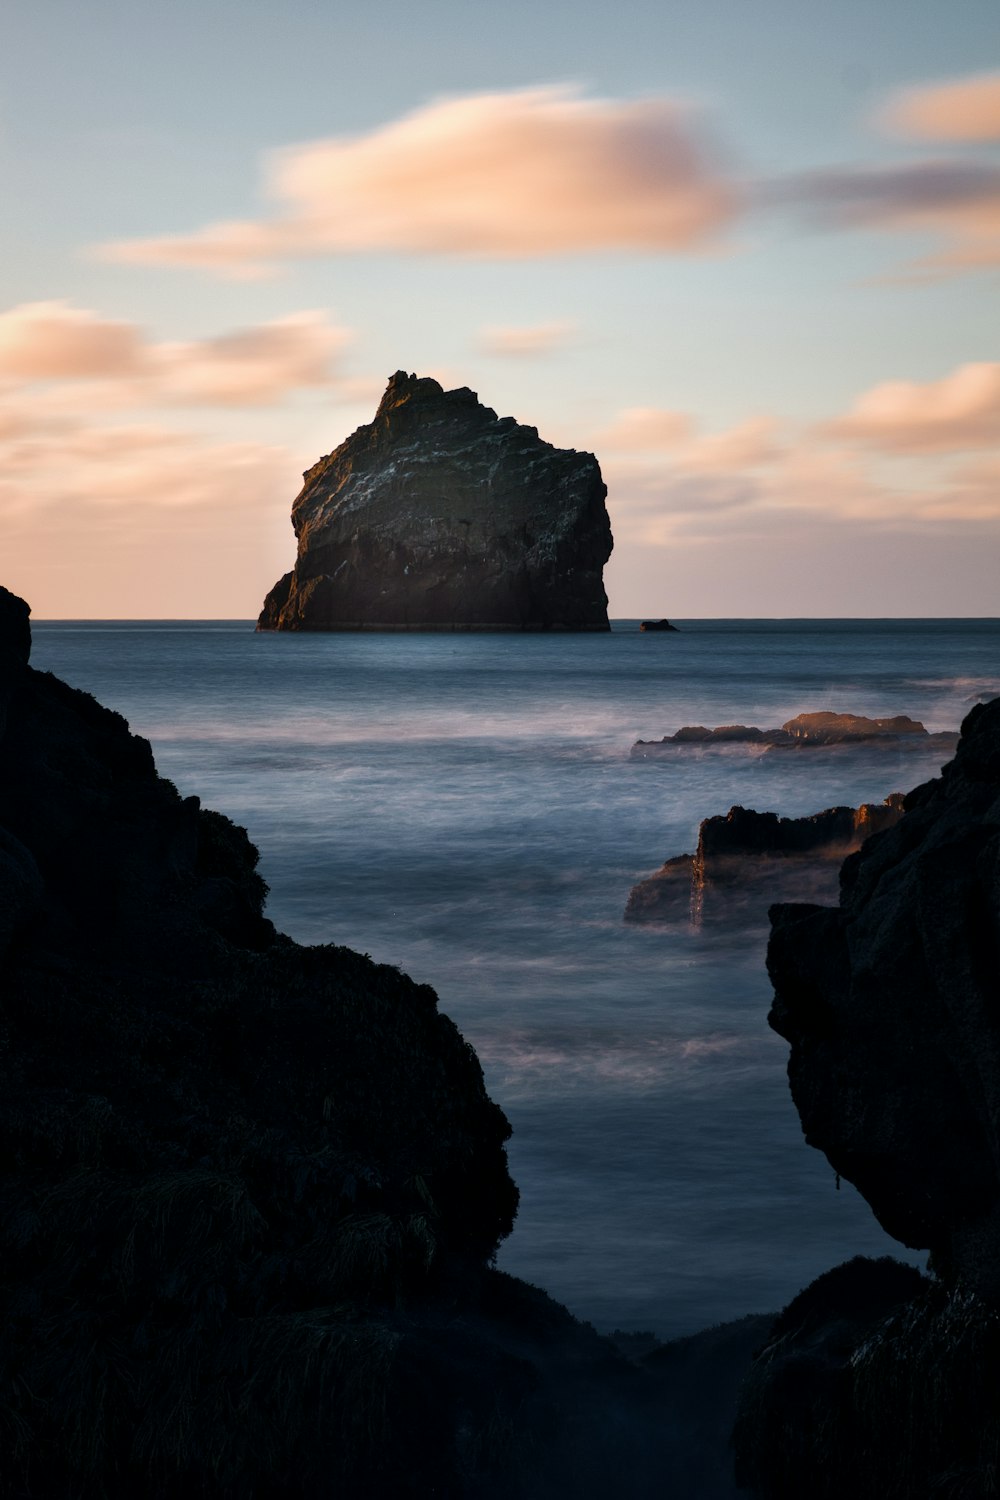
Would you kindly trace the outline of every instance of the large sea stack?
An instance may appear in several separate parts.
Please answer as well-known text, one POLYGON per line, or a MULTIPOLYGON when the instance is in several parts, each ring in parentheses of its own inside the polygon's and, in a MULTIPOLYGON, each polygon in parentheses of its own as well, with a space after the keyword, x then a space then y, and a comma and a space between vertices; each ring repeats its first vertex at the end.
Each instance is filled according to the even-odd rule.
POLYGON ((257 624, 260 630, 609 630, 602 571, 613 547, 600 466, 592 454, 556 448, 510 417, 499 418, 467 388, 445 391, 437 381, 399 371, 392 376, 374 418, 306 472, 291 514, 299 548, 296 564, 269 592, 257 624))

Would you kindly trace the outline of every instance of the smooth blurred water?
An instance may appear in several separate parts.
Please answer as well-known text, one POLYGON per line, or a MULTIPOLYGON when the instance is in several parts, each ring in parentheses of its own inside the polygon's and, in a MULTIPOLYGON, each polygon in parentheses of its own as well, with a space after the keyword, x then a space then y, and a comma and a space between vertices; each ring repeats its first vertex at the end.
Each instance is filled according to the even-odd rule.
POLYGON ((839 1192, 825 1159, 804 1145, 785 1081, 785 1044, 768 1030, 763 930, 703 934, 622 924, 629 887, 672 855, 694 848, 699 820, 738 803, 791 815, 879 798, 935 775, 940 756, 851 750, 836 754, 693 750, 656 761, 630 761, 629 747, 691 723, 776 725, 798 712, 828 708, 875 715, 909 713, 933 729, 956 728, 972 702, 1000 694, 1000 621, 687 621, 676 635, 644 635, 624 620, 608 635, 255 635, 249 623, 35 622, 33 660, 120 711, 153 743, 160 772, 247 827, 261 850, 271 918, 298 940, 343 942, 430 983, 481 1057, 490 1089, 515 1126, 510 1155, 523 1206, 499 1264, 541 1285, 599 1327, 651 1328, 665 1337, 750 1311, 777 1308, 814 1275, 851 1254, 897 1252, 848 1184, 839 1192))

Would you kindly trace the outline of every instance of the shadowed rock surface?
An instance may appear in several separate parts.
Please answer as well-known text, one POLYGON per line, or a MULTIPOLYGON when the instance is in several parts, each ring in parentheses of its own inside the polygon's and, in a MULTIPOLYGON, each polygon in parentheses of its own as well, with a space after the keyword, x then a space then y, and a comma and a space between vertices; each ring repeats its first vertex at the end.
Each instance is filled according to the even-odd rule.
POLYGON ((739 724, 707 728, 703 726, 686 726, 658 741, 636 741, 631 750, 631 758, 641 759, 672 753, 679 748, 718 748, 742 744, 767 750, 819 749, 852 745, 874 748, 953 751, 958 741, 958 733, 946 732, 929 733, 923 724, 904 715, 884 718, 870 718, 859 715, 821 711, 800 714, 785 722, 780 728, 766 729, 739 724))
POLYGON ((610 1495, 642 1500, 672 1475, 675 1497, 727 1500, 735 1493, 724 1439, 749 1351, 743 1334, 679 1351, 664 1374, 624 1354, 537 1289, 491 1268, 493 1252, 512 1224, 518 1198, 504 1158, 509 1125, 486 1094, 478 1061, 428 987, 342 947, 301 947, 277 933, 262 911, 266 891, 247 833, 157 775, 149 744, 95 699, 28 665, 28 606, 0 593, 0 1342, 0 1497, 117 1500, 247 1496, 273 1500, 384 1500, 435 1495, 480 1500, 603 1500, 610 1495), (697 1375, 698 1399, 685 1392, 684 1365, 697 1375))
POLYGON ((809 1384, 801 1379, 802 1340, 791 1305, 756 1368, 740 1421, 738 1440, 742 1478, 757 1496, 875 1497, 996 1496, 1000 1467, 1000 715, 1000 699, 973 709, 964 722, 957 754, 940 777, 907 794, 903 819, 844 863, 840 907, 775 906, 768 962, 775 992, 770 1024, 791 1043, 789 1081, 808 1141, 863 1193, 884 1228, 909 1248, 929 1250, 936 1279, 890 1306, 876 1306, 846 1276, 832 1301, 818 1281, 810 1317, 822 1348, 823 1375, 809 1384), (840 1336, 846 1312, 854 1324, 840 1336))
POLYGON ((902 815, 903 795, 894 792, 881 804, 862 804, 859 808, 837 807, 805 817, 787 818, 733 806, 726 815, 702 820, 696 853, 671 857, 660 870, 632 888, 626 905, 625 920, 638 923, 735 921, 761 922, 776 896, 785 899, 833 899, 837 895, 840 866, 847 854, 859 848, 866 838, 893 825, 902 815))
POLYGON ((600 468, 593 454, 557 449, 539 438, 537 430, 497 416, 467 387, 445 392, 435 380, 399 372, 391 377, 375 417, 309 470, 291 513, 299 550, 295 568, 273 587, 257 622, 260 630, 412 629, 609 630, 602 573, 613 546, 600 468))

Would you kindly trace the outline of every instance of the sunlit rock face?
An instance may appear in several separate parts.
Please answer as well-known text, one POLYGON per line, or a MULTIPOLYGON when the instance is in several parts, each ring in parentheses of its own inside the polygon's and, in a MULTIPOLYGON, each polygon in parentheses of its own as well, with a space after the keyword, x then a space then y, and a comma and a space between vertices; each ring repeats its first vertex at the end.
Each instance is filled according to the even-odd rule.
POLYGON ((390 380, 375 417, 309 470, 291 513, 299 548, 295 568, 278 582, 267 597, 257 627, 262 630, 436 629, 593 631, 609 629, 602 571, 613 547, 600 467, 593 454, 557 449, 511 417, 499 418, 467 388, 445 391, 435 380, 397 372, 390 380))
POLYGON ((893 792, 882 804, 863 804, 858 808, 839 806, 805 817, 787 818, 734 805, 727 814, 702 820, 696 853, 676 856, 631 889, 625 912, 625 921, 645 923, 689 922, 696 927, 709 922, 754 924, 765 921, 768 908, 775 900, 836 900, 841 862, 871 835, 892 826, 902 816, 904 795, 893 792))

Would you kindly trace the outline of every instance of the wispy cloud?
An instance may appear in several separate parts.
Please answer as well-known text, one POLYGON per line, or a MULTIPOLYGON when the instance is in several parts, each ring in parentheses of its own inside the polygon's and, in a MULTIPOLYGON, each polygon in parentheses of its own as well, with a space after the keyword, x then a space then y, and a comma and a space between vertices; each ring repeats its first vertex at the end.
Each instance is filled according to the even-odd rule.
POLYGON ((761 414, 718 434, 701 435, 688 414, 660 410, 635 423, 633 413, 624 413, 603 431, 622 440, 603 464, 615 534, 621 543, 657 548, 724 538, 773 536, 784 527, 819 525, 856 528, 858 539, 894 531, 931 534, 943 527, 994 526, 1000 519, 1000 463, 991 452, 976 458, 976 449, 995 449, 1000 436, 1000 364, 966 365, 935 382, 885 382, 860 395, 845 415, 824 423, 794 426, 761 414), (923 459, 918 477, 906 461, 915 455, 923 459))
POLYGON ((551 354, 567 347, 573 340, 577 325, 571 321, 552 321, 544 323, 519 327, 489 326, 481 330, 478 340, 479 349, 488 355, 506 358, 537 357, 551 354))
POLYGON ((102 318, 91 311, 75 308, 63 301, 46 301, 19 305, 0 315, 0 376, 25 380, 51 379, 108 378, 133 376, 143 371, 145 352, 140 332, 131 324, 102 318))
POLYGON ((889 165, 820 169, 774 181, 761 192, 761 204, 793 208, 814 227, 825 229, 869 229, 900 232, 924 231, 937 235, 943 243, 941 249, 915 262, 910 272, 930 277, 1000 265, 1000 167, 984 162, 961 160, 932 160, 889 165))
POLYGON ((924 140, 970 142, 1000 140, 1000 72, 992 72, 913 87, 899 92, 889 99, 878 116, 878 123, 893 133, 924 140))
POLYGON ((225 274, 266 271, 272 264, 293 258, 377 250, 498 258, 534 257, 603 250, 697 253, 714 248, 738 209, 738 191, 722 170, 693 112, 668 99, 621 101, 583 98, 574 88, 552 86, 439 100, 367 134, 316 141, 278 151, 269 158, 265 189, 280 206, 276 214, 259 220, 214 224, 190 234, 126 241, 103 247, 104 256, 119 262, 193 267, 225 274))
POLYGON ((649 407, 634 407, 623 410, 606 426, 597 433, 596 441, 601 450, 607 449, 621 451, 672 451, 689 441, 694 431, 694 422, 690 415, 675 410, 649 407))
POLYGON ((886 381, 861 395, 846 415, 827 425, 825 431, 833 437, 859 442, 891 452, 908 453, 945 453, 992 446, 1000 442, 1000 363, 981 362, 963 365, 939 380, 923 383, 904 381, 886 381))
POLYGON ((100 317, 97 313, 57 301, 19 305, 0 315, 0 377, 13 382, 62 381, 106 383, 96 394, 97 404, 116 404, 256 406, 278 402, 295 389, 334 384, 333 360, 350 342, 350 331, 330 323, 322 311, 301 312, 237 332, 198 341, 157 343, 146 340, 137 326, 100 317))

